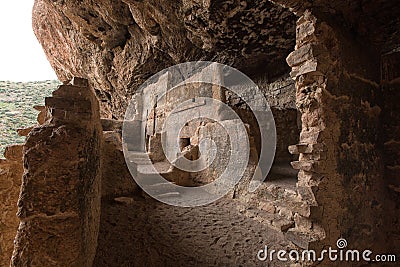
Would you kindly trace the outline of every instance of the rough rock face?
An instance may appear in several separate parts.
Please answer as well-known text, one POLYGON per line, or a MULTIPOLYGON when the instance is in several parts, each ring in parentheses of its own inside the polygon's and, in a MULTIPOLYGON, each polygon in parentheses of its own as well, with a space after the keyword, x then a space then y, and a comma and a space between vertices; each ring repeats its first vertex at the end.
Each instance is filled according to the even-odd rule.
POLYGON ((98 103, 94 95, 83 80, 77 79, 73 85, 63 85, 53 93, 53 97, 46 98, 46 110, 51 113, 50 117, 43 125, 34 128, 28 137, 24 149, 24 172, 20 197, 18 203, 18 216, 21 221, 16 238, 11 266, 91 266, 96 250, 100 216, 100 174, 100 158, 102 139, 102 132, 98 108, 98 103))
POLYGON ((68 81, 73 77, 85 77, 89 79, 103 102, 103 116, 121 118, 128 99, 132 96, 132 92, 149 76, 168 66, 182 62, 197 60, 211 60, 227 63, 242 70, 251 75, 262 74, 271 77, 284 72, 287 68, 284 59, 294 46, 296 17, 291 11, 299 15, 307 8, 324 19, 356 33, 360 39, 370 40, 379 50, 386 51, 394 49, 399 40, 397 32, 399 23, 394 12, 390 12, 397 7, 397 1, 333 1, 321 0, 309 2, 296 0, 218 1, 214 0, 206 1, 185 0, 179 1, 142 1, 124 0, 112 1, 108 0, 96 1, 64 1, 36 0, 33 12, 33 24, 35 32, 45 51, 51 64, 56 71, 61 81, 68 81))
POLYGON ((183 62, 197 60, 212 60, 230 64, 243 70, 250 74, 260 72, 274 76, 287 70, 284 59, 294 46, 295 28, 295 16, 287 10, 268 1, 162 1, 118 1, 58 1, 36 0, 33 13, 33 23, 35 32, 60 80, 67 81, 74 76, 88 78, 97 90, 98 94, 103 102, 103 116, 123 117, 124 108, 135 90, 147 77, 168 66, 183 62))
POLYGON ((400 222, 399 202, 400 194, 400 111, 400 107, 398 104, 398 100, 400 97, 400 74, 399 69, 400 57, 400 53, 398 50, 397 52, 389 53, 384 56, 382 60, 383 70, 382 77, 383 81, 383 96, 386 101, 383 107, 384 145, 385 183, 389 190, 388 197, 393 201, 386 206, 389 215, 387 222, 391 226, 388 231, 388 236, 394 237, 393 240, 400 240, 399 232, 400 222))
POLYGON ((1 201, 0 206, 1 215, 0 220, 0 266, 7 266, 9 265, 13 249, 13 241, 15 237, 19 222, 19 221, 16 215, 17 211, 17 206, 16 204, 18 199, 21 183, 21 179, 23 171, 22 156, 22 145, 14 145, 6 148, 5 153, 6 160, 0 160, 0 197, 1 201))

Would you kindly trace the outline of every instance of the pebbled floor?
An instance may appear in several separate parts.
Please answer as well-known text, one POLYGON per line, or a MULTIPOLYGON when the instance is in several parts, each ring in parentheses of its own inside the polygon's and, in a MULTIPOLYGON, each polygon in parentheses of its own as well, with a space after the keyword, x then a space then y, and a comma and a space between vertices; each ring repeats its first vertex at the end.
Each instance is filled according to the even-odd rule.
POLYGON ((258 251, 268 245, 269 249, 285 249, 287 246, 281 234, 241 214, 237 211, 233 200, 223 199, 207 206, 195 208, 184 208, 169 206, 149 198, 138 197, 134 199, 128 198, 118 201, 110 201, 102 203, 102 215, 98 249, 94 266, 137 266, 156 267, 163 266, 288 266, 288 263, 276 262, 260 262, 256 256, 258 251))

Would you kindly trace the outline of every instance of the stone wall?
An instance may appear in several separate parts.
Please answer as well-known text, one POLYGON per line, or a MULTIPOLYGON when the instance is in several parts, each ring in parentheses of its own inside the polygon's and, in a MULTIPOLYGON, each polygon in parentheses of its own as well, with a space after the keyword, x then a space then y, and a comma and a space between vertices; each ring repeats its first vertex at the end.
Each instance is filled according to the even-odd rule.
POLYGON ((400 189, 400 108, 398 101, 400 98, 400 52, 393 51, 382 56, 382 78, 383 100, 383 111, 381 116, 382 120, 383 131, 385 174, 385 181, 387 188, 388 203, 385 203, 385 209, 387 213, 387 222, 386 226, 387 232, 387 240, 391 240, 390 245, 394 252, 399 253, 398 245, 400 241, 400 238, 398 230, 400 226, 400 203, 399 199, 400 189))
POLYGON ((11 266, 91 266, 95 255, 100 216, 100 190, 102 131, 100 122, 98 102, 88 85, 86 80, 74 79, 73 85, 63 85, 53 92, 53 97, 46 98, 46 110, 51 114, 51 118, 41 126, 35 127, 29 135, 24 148, 24 170, 20 198, 18 202, 18 216, 21 222, 17 233, 11 266))
POLYGON ((334 246, 340 237, 347 238, 350 248, 384 250, 384 236, 382 228, 384 224, 383 209, 385 194, 383 189, 382 158, 379 142, 379 118, 381 109, 377 104, 377 96, 379 89, 379 60, 374 51, 338 26, 329 24, 317 18, 307 11, 297 22, 297 38, 296 49, 286 60, 292 68, 292 75, 296 80, 296 105, 302 113, 302 129, 299 145, 291 147, 291 152, 300 154, 299 161, 291 163, 295 168, 300 170, 297 190, 310 205, 310 213, 305 216, 300 216, 302 220, 310 218, 313 226, 307 231, 302 231, 297 227, 289 231, 287 236, 295 241, 308 240, 312 247, 334 246))
MULTIPOLYGON (((295 84, 293 80, 290 76, 286 75, 278 79, 270 82, 263 78, 255 78, 254 81, 256 83, 266 99, 272 111, 274 117, 277 134, 277 141, 275 159, 275 163, 288 163, 296 158, 288 153, 288 146, 298 142, 301 126, 300 117, 296 108, 295 100, 296 94, 295 84)), ((243 122, 250 125, 249 130, 251 137, 254 138, 254 143, 258 152, 260 149, 260 133, 259 127, 254 116, 244 101, 238 96, 232 92, 226 90, 226 95, 227 103, 236 111, 243 122)), ((245 99, 252 99, 252 96, 256 95, 256 88, 247 88, 243 90, 245 99)))
POLYGON ((0 208, 0 266, 9 266, 10 261, 13 249, 13 243, 18 227, 19 220, 16 215, 17 211, 17 203, 20 190, 22 174, 23 173, 22 154, 22 145, 13 145, 6 148, 5 153, 5 159, 0 159, 0 200, 1 198, 0 208))
MULTIPOLYGON (((17 204, 20 193, 20 189, 22 181, 22 177, 24 172, 23 163, 23 144, 18 145, 12 145, 6 148, 5 153, 6 159, 0 161, 0 178, 1 182, 0 197, 4 201, 0 208, 0 211, 2 215, 0 223, 1 227, 0 236, 0 251, 1 255, 0 260, 0 266, 9 266, 14 247, 14 240, 18 229, 19 221, 17 214, 18 209, 17 204)), ((34 106, 33 108, 39 112, 37 120, 38 125, 43 125, 49 118, 46 108, 43 106, 34 106)), ((17 131, 20 136, 28 136, 29 134, 35 126, 24 129, 18 129, 17 131)))
POLYGON ((138 187, 132 177, 126 164, 122 148, 121 134, 116 131, 106 131, 103 133, 104 141, 101 155, 102 159, 102 184, 101 188, 102 194, 102 199, 110 199, 123 196, 130 196, 136 194, 138 190, 138 187))

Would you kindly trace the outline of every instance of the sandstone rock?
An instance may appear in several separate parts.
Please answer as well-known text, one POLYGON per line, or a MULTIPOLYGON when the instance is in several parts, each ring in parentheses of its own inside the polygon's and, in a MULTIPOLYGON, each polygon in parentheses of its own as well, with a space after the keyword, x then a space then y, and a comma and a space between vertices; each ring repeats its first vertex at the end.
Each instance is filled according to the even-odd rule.
POLYGON ((34 109, 40 112, 45 110, 45 106, 42 106, 36 105, 32 107, 34 108, 34 109))
POLYGON ((18 129, 17 131, 19 136, 26 136, 24 137, 28 136, 28 135, 34 127, 34 126, 31 127, 23 129, 18 129))
POLYGON ((296 162, 291 162, 291 166, 292 165, 294 169, 308 171, 312 171, 314 167, 314 162, 308 161, 294 161, 296 162))
POLYGON ((82 87, 88 87, 89 85, 88 80, 84 78, 74 77, 73 77, 71 81, 71 83, 73 86, 82 87))
POLYGON ((34 30, 60 80, 68 81, 75 76, 88 78, 93 87, 99 90, 97 96, 107 104, 102 110, 113 111, 116 118, 121 119, 128 101, 137 87, 150 75, 168 66, 178 63, 195 60, 213 60, 221 62, 232 62, 235 67, 252 72, 258 72, 257 66, 264 68, 266 62, 274 76, 288 69, 283 59, 294 46, 295 25, 296 17, 289 11, 279 5, 266 1, 256 2, 226 2, 214 1, 206 2, 192 1, 160 3, 156 1, 143 2, 137 1, 101 1, 97 3, 73 1, 68 2, 43 0, 36 0, 33 13, 34 30), (260 16, 248 16, 248 14, 257 14, 260 16))
POLYGON ((122 142, 119 133, 115 132, 104 132, 104 143, 102 153, 102 185, 101 189, 102 193, 102 198, 107 199, 123 196, 128 196, 136 194, 139 189, 130 173, 125 161, 124 155, 122 151, 122 142))
POLYGON ((308 146, 310 145, 306 144, 298 144, 296 145, 292 145, 288 147, 288 149, 291 154, 295 154, 306 153, 308 150, 308 146))
POLYGON ((22 154, 23 146, 24 145, 10 145, 12 146, 7 146, 4 153, 5 158, 12 161, 20 161, 22 160, 23 152, 22 154))
POLYGON ((325 151, 326 149, 323 145, 323 144, 318 143, 316 144, 300 144, 289 146, 288 149, 291 154, 298 154, 302 153, 304 154, 319 153, 325 151))
POLYGON ((306 231, 311 229, 312 227, 312 223, 309 219, 302 216, 297 213, 294 215, 294 219, 296 227, 297 228, 302 229, 306 231))
POLYGON ((22 179, 23 170, 22 155, 22 146, 14 146, 10 151, 10 148, 8 154, 9 159, 0 161, 0 230, 0 266, 9 266, 13 250, 13 242, 17 232, 19 221, 16 215, 17 211, 17 205, 22 179))
POLYGON ((50 120, 50 115, 47 109, 43 108, 45 109, 41 109, 38 115, 37 120, 37 121, 39 125, 43 125, 49 118, 50 120))
POLYGON ((267 212, 271 213, 275 213, 275 206, 270 202, 263 202, 259 204, 259 208, 267 212))
POLYGON ((283 232, 285 232, 289 229, 293 227, 294 227, 294 222, 290 220, 281 218, 282 219, 277 219, 272 221, 272 226, 278 229, 283 232))
MULTIPOLYGON (((101 165, 100 158, 102 142, 102 133, 99 114, 99 107, 94 95, 89 88, 80 88, 88 96, 89 104, 85 108, 91 115, 91 120, 80 117, 78 113, 71 117, 49 121, 40 127, 36 127, 28 137, 25 145, 24 164, 24 174, 20 198, 18 202, 18 216, 21 221, 15 242, 11 266, 47 266, 51 265, 64 266, 91 266, 96 251, 100 214, 100 185, 101 165)), ((67 103, 76 97, 72 91, 62 93, 68 98, 67 103)), ((52 109, 60 111, 58 104, 63 105, 61 99, 56 101, 52 109)), ((57 93, 67 88, 61 86, 57 93)))
POLYGON ((103 128, 103 131, 122 131, 123 121, 108 119, 101 119, 101 123, 103 128))
POLYGON ((309 231, 303 231, 297 228, 291 228, 285 233, 285 237, 295 244, 297 246, 303 249, 310 249, 310 243, 312 243, 320 239, 322 234, 318 233, 314 233, 309 231))

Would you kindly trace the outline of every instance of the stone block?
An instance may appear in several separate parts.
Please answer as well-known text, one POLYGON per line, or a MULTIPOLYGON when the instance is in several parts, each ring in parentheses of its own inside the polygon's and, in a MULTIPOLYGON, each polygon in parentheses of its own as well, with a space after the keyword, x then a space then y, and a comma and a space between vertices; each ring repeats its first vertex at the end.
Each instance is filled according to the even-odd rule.
POLYGON ((310 230, 312 227, 312 222, 307 218, 298 214, 299 213, 295 213, 294 218, 295 223, 296 227, 297 228, 306 230, 310 230))
POLYGON ((89 85, 89 84, 88 80, 84 78, 75 77, 71 80, 71 84, 74 86, 81 87, 88 87, 89 85))
POLYGON ((295 79, 299 76, 305 74, 316 72, 317 72, 318 68, 318 63, 316 59, 312 59, 305 62, 301 65, 293 67, 291 72, 290 75, 293 79, 295 79))
POLYGON ((310 161, 293 161, 295 162, 291 162, 292 167, 297 170, 312 171, 314 170, 314 162, 310 161))
POLYGON ((101 119, 101 123, 102 125, 103 131, 116 131, 114 130, 122 131, 123 123, 124 122, 120 120, 106 119, 101 119))
POLYGON ((37 105, 33 106, 34 109, 40 112, 45 110, 46 109, 45 106, 42 106, 37 105))
POLYGON ((288 147, 288 151, 292 154, 298 155, 298 154, 302 153, 306 153, 307 150, 308 152, 308 144, 299 144, 295 145, 292 145, 288 147))
POLYGON ((317 128, 312 128, 308 130, 309 131, 303 130, 300 134, 300 141, 301 143, 314 144, 318 143, 320 136, 322 131, 317 128))
POLYGON ((34 126, 31 127, 22 129, 18 129, 17 132, 19 136, 24 136, 24 137, 28 136, 30 132, 31 132, 34 127, 34 126))
POLYGON ((96 252, 100 219, 101 179, 101 169, 102 131, 96 97, 92 93, 89 100, 74 101, 66 96, 68 100, 59 97, 47 98, 45 104, 57 107, 77 103, 83 103, 89 112, 77 112, 45 107, 53 114, 52 122, 33 129, 32 133, 28 137, 25 145, 24 164, 24 173, 20 197, 18 201, 18 216, 20 220, 20 226, 17 233, 11 266, 85 266, 91 266, 96 252))
POLYGON ((307 231, 300 231, 299 229, 293 228, 291 229, 290 229, 285 233, 285 237, 292 242, 297 246, 303 249, 309 249, 309 244, 316 239, 313 239, 312 235, 307 231))
POLYGON ((300 65, 305 62, 311 60, 315 58, 314 53, 316 48, 311 45, 313 44, 307 44, 303 46, 290 53, 286 59, 286 61, 290 67, 292 67, 300 65))
POLYGON ((279 218, 272 220, 271 225, 272 223, 272 226, 283 232, 285 232, 289 229, 293 227, 294 227, 294 221, 282 218, 279 218))
POLYGON ((277 207, 276 209, 278 210, 278 214, 283 217, 289 220, 292 220, 293 218, 293 213, 289 208, 285 207, 277 207))
POLYGON ((23 153, 23 145, 9 145, 11 146, 7 146, 5 149, 4 155, 6 159, 14 161, 22 161, 23 153))
POLYGON ((39 113, 37 117, 37 121, 39 125, 43 125, 46 121, 50 119, 51 114, 49 114, 49 110, 45 108, 46 109, 42 109, 39 113))
POLYGON ((59 109, 68 111, 81 112, 91 112, 91 102, 87 100, 80 100, 70 99, 55 97, 47 97, 46 96, 45 101, 47 107, 55 109, 59 109))
POLYGON ((275 213, 276 209, 274 205, 270 202, 260 202, 258 206, 258 208, 272 214, 275 213))
POLYGON ((310 144, 302 143, 300 144, 292 145, 288 147, 289 152, 292 154, 301 154, 299 153, 305 154, 318 153, 322 152, 326 150, 324 145, 319 143, 315 144, 310 144))
POLYGON ((299 195, 300 195, 302 200, 306 202, 308 205, 312 205, 313 206, 317 205, 317 203, 313 192, 311 188, 312 187, 301 186, 297 186, 297 191, 299 195))
POLYGON ((91 113, 79 112, 70 111, 59 109, 51 109, 52 120, 54 121, 58 120, 63 121, 66 123, 73 124, 80 124, 84 122, 84 121, 88 121, 92 118, 92 114, 91 113))
POLYGON ((70 85, 60 85, 57 90, 53 91, 52 96, 54 97, 58 97, 72 99, 78 99, 82 100, 85 99, 89 99, 92 93, 92 92, 89 88, 70 85))
POLYGON ((300 17, 297 23, 296 30, 296 48, 300 47, 306 43, 312 42, 316 40, 315 34, 316 28, 316 18, 308 11, 307 11, 302 15, 304 16, 300 17))
POLYGON ((327 157, 326 153, 320 152, 316 152, 312 153, 305 153, 301 154, 302 160, 315 161, 321 162, 327 159, 327 157))

